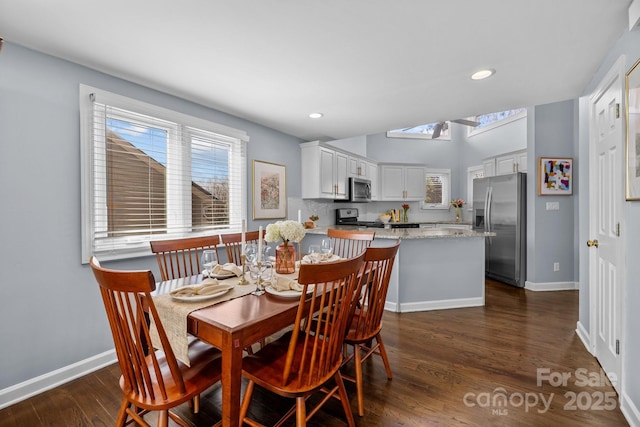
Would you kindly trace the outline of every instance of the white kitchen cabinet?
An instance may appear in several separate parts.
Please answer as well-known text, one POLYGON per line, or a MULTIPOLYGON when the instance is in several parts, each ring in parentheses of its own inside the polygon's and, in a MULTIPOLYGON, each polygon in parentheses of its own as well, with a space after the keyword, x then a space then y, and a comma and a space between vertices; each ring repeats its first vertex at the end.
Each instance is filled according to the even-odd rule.
POLYGON ((483 161, 484 176, 487 177, 496 175, 496 167, 495 158, 490 158, 492 159, 487 159, 483 161))
POLYGON ((426 188, 426 167, 421 165, 384 164, 380 164, 380 200, 385 201, 419 201, 424 199, 426 188))
POLYGON ((526 149, 516 153, 516 160, 518 167, 517 171, 520 172, 527 172, 527 153, 526 149))
POLYGON ((526 166, 527 162, 527 154, 526 150, 509 153, 496 157, 496 175, 501 175, 513 173, 518 172, 526 172, 527 168, 526 166))
POLYGON ((348 160, 349 164, 349 168, 348 173, 349 177, 355 177, 359 178, 368 179, 368 174, 367 161, 362 158, 351 156, 349 156, 348 160))
POLYGON ((527 172, 527 150, 521 150, 508 153, 483 160, 484 176, 486 177, 491 176, 508 174, 518 172, 527 172))
POLYGON ((377 164, 372 162, 366 162, 367 173, 367 177, 371 182, 371 200, 375 201, 379 200, 379 185, 378 187, 379 178, 378 173, 379 173, 377 164))
POLYGON ((348 164, 348 155, 344 153, 321 145, 317 141, 301 144, 302 180, 302 198, 323 199, 327 199, 338 200, 347 198, 348 164))
POLYGON ((496 172, 496 167, 495 158, 489 158, 491 159, 487 159, 483 160, 483 164, 484 174, 485 177, 495 176, 496 172))
POLYGON ((504 156, 500 156, 496 158, 496 175, 502 175, 511 173, 516 172, 516 165, 515 156, 511 155, 504 156))

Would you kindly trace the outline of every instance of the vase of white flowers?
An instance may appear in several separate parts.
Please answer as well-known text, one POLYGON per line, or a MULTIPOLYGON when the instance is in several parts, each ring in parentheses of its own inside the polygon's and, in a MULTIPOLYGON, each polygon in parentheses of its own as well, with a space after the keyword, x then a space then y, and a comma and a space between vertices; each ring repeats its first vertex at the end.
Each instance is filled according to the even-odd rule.
POLYGON ((265 239, 268 242, 273 242, 282 241, 282 243, 276 247, 276 256, 275 269, 278 274, 290 274, 295 272, 296 249, 290 242, 299 242, 304 238, 305 234, 304 226, 300 222, 288 220, 286 221, 279 221, 273 224, 267 225, 265 239))

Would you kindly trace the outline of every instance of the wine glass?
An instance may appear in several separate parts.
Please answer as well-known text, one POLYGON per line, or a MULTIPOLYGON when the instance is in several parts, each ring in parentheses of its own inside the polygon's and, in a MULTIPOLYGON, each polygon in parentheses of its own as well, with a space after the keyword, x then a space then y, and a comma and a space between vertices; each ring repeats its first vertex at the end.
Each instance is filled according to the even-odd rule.
POLYGON ((330 259, 333 254, 333 244, 331 239, 327 238, 321 241, 321 252, 326 259, 330 259))
POLYGON ((252 292, 253 295, 262 295, 264 292, 265 282, 264 284, 264 279, 266 275, 266 271, 268 266, 270 267, 270 263, 267 261, 259 261, 255 260, 249 264, 249 271, 251 280, 255 282, 257 286, 255 291, 252 292))
POLYGON ((263 261, 263 266, 261 275, 263 283, 263 285, 270 285, 272 281, 273 275, 273 266, 272 262, 267 260, 268 261, 263 261))
POLYGON ((312 264, 318 263, 320 261, 321 257, 320 245, 310 245, 309 248, 309 258, 312 264))
POLYGON ((271 246, 265 245, 263 247, 263 252, 262 257, 263 261, 271 261, 272 259, 272 254, 271 256, 272 250, 271 246))
POLYGON ((257 245, 254 243, 247 243, 245 246, 245 257, 247 265, 251 265, 253 262, 257 260, 257 245))
POLYGON ((217 266, 218 262, 216 251, 208 249, 203 251, 201 259, 201 262, 203 270, 203 275, 208 276, 206 277, 211 277, 214 268, 217 266))

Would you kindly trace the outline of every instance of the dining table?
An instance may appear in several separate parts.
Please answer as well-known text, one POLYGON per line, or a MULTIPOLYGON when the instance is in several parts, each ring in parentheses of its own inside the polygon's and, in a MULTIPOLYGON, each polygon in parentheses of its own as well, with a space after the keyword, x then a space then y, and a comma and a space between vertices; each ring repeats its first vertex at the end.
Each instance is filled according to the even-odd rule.
MULTIPOLYGON (((284 297, 265 293, 259 296, 249 294, 192 311, 187 315, 187 332, 205 342, 220 349, 222 354, 222 425, 228 427, 241 425, 240 418, 243 349, 293 324, 300 301, 299 297, 284 297)), ((202 274, 157 283, 153 295, 161 295, 181 287, 202 283, 203 279, 202 274)), ((235 284, 235 286, 248 286, 255 288, 255 284, 235 284)))

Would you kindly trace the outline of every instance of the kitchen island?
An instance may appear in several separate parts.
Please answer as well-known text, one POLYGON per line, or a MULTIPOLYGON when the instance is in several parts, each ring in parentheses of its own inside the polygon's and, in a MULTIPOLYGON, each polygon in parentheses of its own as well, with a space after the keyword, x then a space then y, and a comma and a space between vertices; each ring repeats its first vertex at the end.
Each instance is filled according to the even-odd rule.
MULTIPOLYGON (((419 228, 397 229, 369 228, 353 226, 332 226, 331 228, 375 231, 376 235, 373 246, 385 246, 400 238, 401 243, 393 269, 385 306, 386 311, 407 312, 479 306, 484 306, 485 246, 484 239, 496 234, 453 228, 419 228)), ((306 253, 310 244, 318 243, 327 233, 327 226, 306 230, 307 234, 301 243, 301 250, 306 253)))

